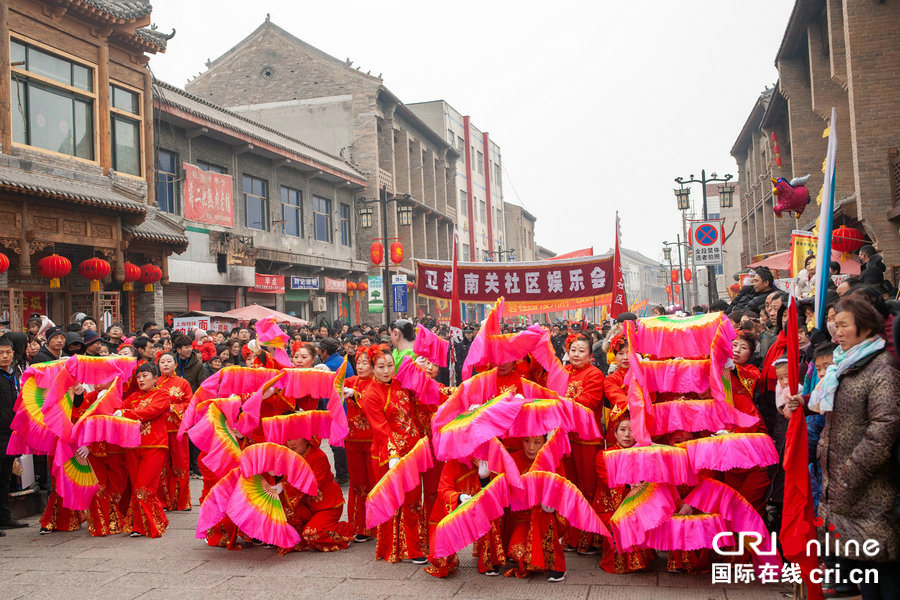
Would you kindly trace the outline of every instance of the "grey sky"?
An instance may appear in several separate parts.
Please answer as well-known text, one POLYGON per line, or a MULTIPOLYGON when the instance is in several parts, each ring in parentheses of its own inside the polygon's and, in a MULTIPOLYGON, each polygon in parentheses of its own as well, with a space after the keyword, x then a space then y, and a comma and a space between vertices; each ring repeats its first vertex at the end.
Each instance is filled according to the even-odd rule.
MULTIPOLYGON (((728 153, 759 92, 778 77, 773 62, 793 4, 791 0, 724 0, 557 2, 460 1, 445 3, 346 0, 339 2, 154 0, 153 19, 162 30, 178 29, 165 54, 152 58, 150 65, 157 77, 180 86, 257 27, 269 12, 274 23, 324 51, 383 77, 386 86, 405 102, 445 99, 499 143, 505 167, 504 199, 524 206, 537 217, 536 242, 560 253, 593 245, 598 253, 612 245, 615 210, 620 210, 624 245, 659 260, 662 240, 673 240, 681 225, 672 190, 675 176, 701 172, 734 173, 735 163, 728 153)), ((699 185, 691 195, 699 201, 699 185)))

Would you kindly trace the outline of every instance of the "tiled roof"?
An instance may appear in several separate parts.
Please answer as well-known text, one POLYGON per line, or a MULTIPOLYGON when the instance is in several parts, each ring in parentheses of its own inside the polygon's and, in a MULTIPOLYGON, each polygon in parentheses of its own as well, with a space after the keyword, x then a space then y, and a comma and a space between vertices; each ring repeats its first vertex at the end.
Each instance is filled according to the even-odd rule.
POLYGON ((143 0, 80 0, 85 4, 92 6, 117 18, 129 20, 137 19, 151 13, 152 8, 150 2, 143 0))
POLYGON ((182 251, 187 248, 189 241, 184 232, 185 229, 157 214, 153 216, 149 217, 140 224, 132 228, 132 232, 137 239, 141 239, 159 242, 171 243, 181 248, 182 251))
POLYGON ((152 27, 136 28, 134 34, 136 37, 146 41, 164 51, 166 48, 168 40, 172 38, 175 33, 174 29, 170 34, 166 34, 152 27))
POLYGON ((146 212, 145 206, 118 193, 112 189, 112 181, 107 185, 49 175, 25 170, 4 164, 0 164, 0 189, 26 191, 36 196, 48 197, 96 207, 108 208, 129 213, 142 214, 146 212))
POLYGON ((292 153, 302 156, 351 178, 366 181, 366 175, 342 159, 294 138, 285 135, 265 125, 260 124, 243 116, 213 104, 172 85, 159 80, 154 80, 155 96, 161 103, 169 105, 232 130, 292 153))

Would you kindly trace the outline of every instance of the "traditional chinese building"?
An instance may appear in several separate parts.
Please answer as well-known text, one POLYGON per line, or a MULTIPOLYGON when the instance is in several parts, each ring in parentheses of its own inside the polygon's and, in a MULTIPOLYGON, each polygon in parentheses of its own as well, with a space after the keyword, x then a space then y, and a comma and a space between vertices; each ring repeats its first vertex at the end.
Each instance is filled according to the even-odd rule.
POLYGON ((11 0, 0 3, 0 245, 11 265, 0 277, 0 311, 18 331, 32 312, 45 314, 64 326, 75 311, 93 314, 103 325, 123 319, 128 327, 162 315, 161 285, 146 293, 142 284, 134 284, 135 292, 122 292, 127 262, 146 267, 147 281, 167 277, 169 255, 185 250, 187 239, 179 228, 155 221, 147 203, 153 197, 154 180, 151 76, 146 66, 150 55, 164 51, 168 37, 151 27, 151 6, 147 1, 63 0, 49 1, 11 0), (98 291, 92 291, 90 281, 79 274, 79 264, 94 258, 104 262, 88 263, 99 280, 98 291))

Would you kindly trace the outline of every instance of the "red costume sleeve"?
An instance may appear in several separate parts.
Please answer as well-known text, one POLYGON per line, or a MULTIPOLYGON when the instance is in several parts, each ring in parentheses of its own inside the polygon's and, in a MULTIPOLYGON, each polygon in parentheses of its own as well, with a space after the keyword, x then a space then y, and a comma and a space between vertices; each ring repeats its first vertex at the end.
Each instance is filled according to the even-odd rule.
POLYGON ((303 455, 313 472, 316 478, 318 489, 318 496, 309 499, 308 506, 313 512, 342 506, 344 502, 343 495, 339 485, 335 481, 328 458, 320 448, 310 445, 303 455))
POLYGON ((604 389, 605 397, 610 400, 611 407, 616 407, 627 408, 627 387, 624 386, 624 378, 627 373, 627 369, 625 370, 620 369, 605 378, 604 383, 604 389))
POLYGON ((124 404, 129 406, 134 405, 134 408, 129 408, 122 411, 124 417, 145 422, 151 421, 167 413, 170 406, 167 393, 155 390, 141 400, 132 399, 124 404))
POLYGON ((602 406, 604 395, 604 376, 600 370, 590 365, 581 369, 574 369, 570 364, 565 367, 569 373, 569 382, 566 396, 578 403, 583 405, 594 411, 602 406))

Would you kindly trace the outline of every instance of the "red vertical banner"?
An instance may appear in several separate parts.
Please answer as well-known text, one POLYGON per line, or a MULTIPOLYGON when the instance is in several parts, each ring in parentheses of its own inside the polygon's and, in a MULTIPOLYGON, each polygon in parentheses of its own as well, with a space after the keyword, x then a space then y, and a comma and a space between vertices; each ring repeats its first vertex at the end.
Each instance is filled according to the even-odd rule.
POLYGON ((28 317, 33 313, 37 313, 41 315, 47 315, 47 295, 45 292, 29 291, 22 291, 23 305, 23 320, 27 321, 28 317))
POLYGON ((136 331, 136 307, 135 296, 134 292, 128 292, 128 317, 129 315, 128 331, 136 331))
POLYGON ((462 323, 459 292, 458 269, 457 270, 458 256, 458 233, 454 227, 453 244, 453 261, 451 274, 452 288, 450 315, 451 338, 458 342, 462 342, 462 323))
POLYGON ((610 314, 615 319, 618 315, 628 310, 624 280, 620 254, 620 222, 618 214, 616 212, 615 246, 613 264, 614 287, 612 297, 610 314))

